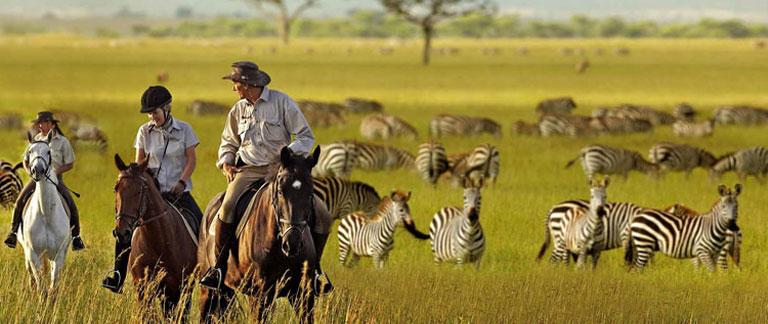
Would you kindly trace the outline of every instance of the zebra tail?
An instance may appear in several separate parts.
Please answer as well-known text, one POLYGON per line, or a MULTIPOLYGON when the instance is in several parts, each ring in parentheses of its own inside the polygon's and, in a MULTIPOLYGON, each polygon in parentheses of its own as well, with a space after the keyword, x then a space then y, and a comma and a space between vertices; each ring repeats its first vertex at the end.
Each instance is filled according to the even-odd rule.
POLYGON ((549 225, 550 213, 547 214, 547 219, 545 233, 545 240, 537 256, 536 261, 537 262, 539 262, 542 258, 548 249, 549 246, 551 242, 551 237, 549 225))
POLYGON ((568 162, 565 166, 566 169, 572 166, 581 156, 581 154, 578 155, 573 159, 568 162))
POLYGON ((631 224, 627 224, 628 228, 627 240, 624 247, 625 251, 624 260, 625 258, 625 265, 629 267, 631 267, 635 260, 635 248, 634 243, 632 237, 631 224))
POLYGON ((23 162, 20 162, 14 166, 12 170, 13 173, 14 171, 14 173, 20 168, 23 166, 23 162))
POLYGON ((403 222, 405 227, 407 231, 413 235, 416 238, 420 240, 425 240, 430 238, 430 236, 421 232, 417 229, 416 228, 414 223, 412 222, 403 222))

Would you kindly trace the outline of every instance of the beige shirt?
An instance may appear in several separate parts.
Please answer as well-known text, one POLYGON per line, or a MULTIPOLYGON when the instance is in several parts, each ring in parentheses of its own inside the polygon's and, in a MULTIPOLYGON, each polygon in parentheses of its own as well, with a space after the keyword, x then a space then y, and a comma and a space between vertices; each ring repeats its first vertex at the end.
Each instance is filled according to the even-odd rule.
POLYGON ((238 101, 230 111, 221 138, 221 143, 218 154, 219 158, 216 164, 218 168, 222 168, 225 162, 235 166, 237 156, 247 165, 260 166, 273 164, 279 160, 280 150, 286 145, 296 153, 308 153, 314 144, 314 136, 305 118, 294 101, 286 94, 265 87, 259 99, 254 104, 245 99, 238 101), (295 138, 291 142, 292 134, 295 138))
MULTIPOLYGON (((75 161, 75 157, 73 149, 68 139, 54 130, 51 130, 54 134, 49 145, 51 152, 51 166, 54 172, 64 165, 72 163, 75 161)), ((34 137, 34 141, 45 141, 47 136, 42 135, 42 131, 34 137)), ((28 158, 28 153, 29 145, 23 153, 23 158, 25 162, 29 163, 28 158)))
MULTIPOLYGON (((158 127, 151 121, 141 126, 138 131, 134 145, 136 149, 144 149, 150 158, 149 167, 156 169, 160 168, 159 173, 155 175, 160 185, 160 192, 168 192, 177 184, 180 179, 187 162, 187 160, 185 152, 187 148, 195 146, 200 143, 193 129, 188 123, 172 118, 170 124, 163 127, 158 127), (166 149, 166 141, 168 144, 166 149)), ((185 191, 189 191, 193 189, 192 180, 190 179, 186 183, 185 191)))

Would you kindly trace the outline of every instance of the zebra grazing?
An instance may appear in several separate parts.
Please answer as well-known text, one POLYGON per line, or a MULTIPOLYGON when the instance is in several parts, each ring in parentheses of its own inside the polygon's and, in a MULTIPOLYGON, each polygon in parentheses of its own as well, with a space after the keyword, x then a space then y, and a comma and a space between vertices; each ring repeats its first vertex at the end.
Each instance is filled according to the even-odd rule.
POLYGON ((343 106, 333 103, 320 102, 303 100, 296 101, 297 105, 304 115, 310 125, 314 127, 328 127, 333 126, 344 127, 346 124, 346 119, 343 114, 345 110, 343 106))
POLYGON ((568 168, 572 165, 580 158, 583 170, 587 176, 591 176, 599 174, 620 174, 625 180, 631 170, 635 170, 650 176, 655 177, 659 169, 658 165, 648 162, 637 152, 620 148, 610 147, 602 145, 589 145, 582 149, 580 155, 567 163, 565 167, 568 168))
POLYGON ((356 163, 357 163, 358 153, 357 147, 354 143, 342 142, 338 142, 330 144, 321 145, 321 153, 316 166, 312 168, 312 176, 317 177, 321 177, 328 176, 349 179, 356 163))
POLYGON ((335 115, 341 115, 346 111, 345 107, 339 104, 335 103, 323 102, 304 100, 297 100, 296 103, 300 110, 305 114, 313 112, 327 112, 331 113, 335 115))
POLYGON ((335 177, 313 177, 313 185, 314 193, 326 206, 333 220, 340 219, 344 216, 354 212, 362 212, 365 216, 372 217, 374 216, 381 200, 380 196, 373 187, 362 182, 348 180, 335 177))
POLYGON ((479 173, 479 178, 489 178, 493 184, 495 184, 499 171, 500 166, 499 153, 493 144, 485 144, 476 147, 469 153, 454 154, 447 157, 448 169, 453 180, 456 185, 460 184, 463 176, 469 172, 469 176, 473 177, 479 173))
POLYGON ((511 128, 512 130, 512 134, 522 135, 535 136, 540 136, 541 132, 538 123, 527 123, 521 120, 519 120, 512 124, 511 128))
POLYGON ((700 148, 688 145, 663 142, 657 144, 650 148, 648 158, 650 162, 659 165, 660 169, 663 173, 671 171, 684 171, 688 177, 695 167, 701 167, 707 169, 711 168, 717 159, 713 154, 700 148))
POLYGON ((108 144, 108 141, 105 133, 101 129, 96 126, 90 125, 74 125, 69 128, 70 134, 70 141, 74 144, 78 142, 88 142, 95 143, 97 150, 102 153, 106 152, 108 144))
POLYGON ((545 114, 540 119, 538 125, 539 125, 540 133, 543 137, 548 137, 554 135, 565 135, 575 137, 575 136, 592 135, 593 131, 590 127, 591 117, 573 115, 557 114, 545 114))
POLYGON ((698 123, 691 121, 677 120, 672 126, 673 132, 675 136, 682 137, 698 137, 711 136, 713 132, 715 122, 714 119, 711 119, 706 121, 698 123))
POLYGON ((476 179, 466 176, 463 180, 464 194, 464 209, 454 206, 442 208, 435 214, 430 225, 430 240, 435 263, 446 262, 454 262, 459 266, 468 263, 473 263, 478 270, 485 248, 485 240, 483 230, 479 220, 481 200, 481 189, 483 185, 483 178, 476 179))
POLYGON ((640 132, 649 133, 653 133, 653 126, 648 120, 604 116, 602 117, 593 117, 589 122, 589 127, 595 132, 603 134, 617 134, 636 133, 640 132))
POLYGON ((17 170, 23 166, 23 163, 19 163, 14 166, 10 163, 0 159, 0 206, 1 206, 7 209, 13 208, 16 200, 22 188, 23 183, 17 171, 17 170))
POLYGON ((605 207, 606 201, 606 189, 609 184, 609 177, 605 178, 602 182, 589 177, 588 184, 590 191, 590 201, 568 201, 558 204, 547 212, 545 239, 536 260, 540 261, 549 246, 550 242, 554 241, 553 252, 549 260, 554 263, 569 263, 569 256, 575 256, 577 263, 577 267, 582 268, 586 263, 588 254, 592 256, 592 266, 595 268, 600 255, 606 244, 605 225, 607 214, 605 207))
POLYGON ((759 183, 764 184, 766 174, 768 174, 768 150, 764 147, 760 146, 756 146, 733 153, 729 153, 721 157, 712 167, 710 171, 710 175, 713 180, 718 180, 726 171, 735 171, 741 181, 745 180, 748 175, 753 175, 759 183))
POLYGON ((624 104, 614 108, 600 107, 593 111, 592 116, 595 117, 608 117, 627 118, 637 120, 646 120, 655 126, 660 125, 668 125, 673 123, 677 120, 673 115, 644 106, 637 106, 628 104, 624 104))
POLYGON ((686 103, 680 103, 674 107, 673 116, 679 120, 687 121, 691 122, 695 121, 696 114, 698 114, 692 106, 686 103))
POLYGON ((393 249, 395 229, 399 222, 413 225, 408 204, 411 194, 396 190, 381 200, 374 218, 369 218, 358 212, 348 215, 342 219, 338 228, 338 235, 340 254, 340 264, 346 265, 351 251, 351 259, 348 266, 355 266, 361 256, 372 257, 375 267, 382 268, 388 258, 389 252, 393 249))
POLYGON ((214 102, 207 101, 201 100, 194 100, 188 105, 187 110, 189 114, 202 116, 207 115, 218 115, 227 114, 231 108, 228 106, 214 102))
POLYGON ((360 132, 363 137, 370 139, 388 139, 395 136, 404 136, 410 139, 415 139, 418 137, 418 133, 414 127, 403 120, 394 116, 381 113, 378 114, 368 115, 361 120, 360 132))
POLYGON ((737 230, 736 223, 738 216, 738 197, 742 189, 741 184, 736 184, 733 190, 721 185, 717 188, 720 197, 708 213, 692 218, 681 218, 663 211, 648 209, 638 214, 630 223, 628 241, 625 250, 625 262, 636 270, 642 270, 653 255, 653 251, 659 251, 672 258, 684 259, 697 258, 711 271, 715 271, 715 259, 726 244, 727 229, 737 230))
POLYGON ((0 115, 0 129, 14 130, 22 127, 22 120, 20 114, 10 113, 8 114, 4 114, 0 115))
POLYGON ((479 135, 485 133, 490 134, 497 138, 501 136, 501 126, 496 122, 488 118, 475 117, 460 115, 448 115, 445 114, 434 117, 430 122, 430 131, 431 135, 439 138, 445 136, 470 135, 479 135))
POLYGON ((715 109, 714 114, 715 122, 719 125, 745 125, 749 126, 756 125, 760 125, 768 122, 768 110, 750 106, 722 106, 715 109))
POLYGON ((383 112, 383 106, 378 101, 362 99, 358 98, 347 98, 344 103, 347 111, 351 113, 362 113, 383 112))
MULTIPOLYGON (((728 268, 727 256, 730 255, 733 260, 734 264, 738 267, 740 260, 740 247, 742 243, 742 234, 738 226, 732 226, 726 232, 726 240, 725 244, 718 254, 717 261, 717 265, 721 270, 726 271, 728 268)), ((679 204, 674 204, 664 208, 663 211, 674 215, 681 218, 692 218, 700 216, 701 214, 686 206, 679 204)), ((691 259, 695 269, 699 269, 701 266, 701 261, 697 258, 691 259)))
POLYGON ((425 181, 435 185, 439 177, 448 170, 448 163, 446 151, 442 144, 434 141, 431 141, 426 143, 420 144, 415 163, 418 171, 421 176, 425 181))
POLYGON ((374 170, 389 170, 399 168, 413 169, 415 165, 415 157, 411 153, 389 146, 385 146, 366 143, 362 143, 354 141, 342 141, 345 143, 354 145, 358 153, 355 166, 363 169, 374 170))
POLYGON ((570 114, 571 110, 575 109, 577 106, 573 99, 570 97, 560 97, 558 98, 547 99, 538 103, 535 112, 543 114, 570 114))

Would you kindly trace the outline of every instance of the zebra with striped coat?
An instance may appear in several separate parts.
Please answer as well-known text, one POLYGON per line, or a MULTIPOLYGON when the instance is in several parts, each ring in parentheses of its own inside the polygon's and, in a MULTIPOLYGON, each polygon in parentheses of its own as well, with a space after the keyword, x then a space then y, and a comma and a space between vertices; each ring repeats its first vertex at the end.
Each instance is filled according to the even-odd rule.
POLYGON ((367 217, 374 217, 381 200, 380 196, 373 187, 362 182, 348 180, 335 177, 313 177, 313 187, 314 193, 325 205, 331 216, 331 220, 339 219, 351 213, 359 211, 367 217))
POLYGON ((707 169, 711 168, 713 164, 718 160, 712 153, 697 147, 682 144, 678 144, 666 142, 662 142, 655 145, 650 148, 648 158, 650 162, 659 165, 661 172, 678 171, 682 171, 686 173, 686 177, 690 175, 694 168, 699 167, 707 169))
POLYGON ((722 125, 745 125, 749 126, 756 125, 760 125, 768 122, 768 110, 760 108, 748 106, 724 106, 720 107, 717 107, 714 112, 714 119, 717 124, 722 125))
POLYGON ((477 135, 485 133, 491 134, 495 137, 501 137, 501 126, 496 122, 488 118, 466 116, 462 115, 450 115, 444 114, 434 117, 430 122, 430 131, 431 135, 438 138, 446 136, 477 135))
POLYGON ((389 170, 399 168, 413 169, 415 166, 415 157, 409 152, 405 151, 389 146, 385 146, 367 143, 362 143, 354 141, 343 141, 343 143, 352 144, 358 153, 355 166, 363 169, 374 170, 389 170))
POLYGON ((689 121, 691 122, 695 121, 696 114, 698 114, 692 106, 686 103, 680 103, 674 107, 673 112, 673 116, 679 120, 689 121))
POLYGON ((554 249, 550 258, 552 263, 569 263, 571 254, 576 258, 577 267, 582 268, 586 265, 588 255, 592 255, 592 266, 595 267, 606 242, 604 223, 607 215, 605 207, 606 197, 606 189, 610 182, 608 176, 602 182, 589 176, 588 183, 591 197, 588 206, 583 206, 580 201, 568 201, 557 205, 547 212, 545 240, 537 257, 537 262, 541 259, 548 248, 550 242, 554 241, 554 249))
POLYGON ((410 139, 415 139, 418 137, 418 133, 414 127, 398 117, 382 113, 368 115, 362 119, 360 127, 360 133, 364 138, 373 139, 388 139, 397 136, 404 136, 410 139))
POLYGON ((713 132, 714 128, 714 118, 706 121, 698 123, 697 122, 680 120, 676 121, 672 126, 673 134, 679 137, 698 137, 711 136, 713 132))
POLYGON ((483 178, 475 180, 469 177, 463 177, 464 194, 464 208, 453 206, 440 209, 433 217, 430 227, 430 240, 435 263, 446 262, 454 262, 459 266, 468 263, 473 263, 478 270, 485 248, 485 240, 483 230, 479 220, 481 200, 481 189, 483 185, 483 178))
POLYGON ((337 142, 320 146, 321 152, 316 166, 312 168, 312 177, 323 177, 325 176, 349 179, 354 167, 357 162, 358 152, 354 143, 337 142))
POLYGON ((416 163, 416 167, 423 180, 436 186, 436 184, 439 177, 448 170, 448 163, 446 151, 442 144, 434 141, 431 141, 426 143, 421 144, 418 151, 415 163, 416 163))
POLYGON ((653 125, 647 120, 613 117, 593 117, 589 122, 589 127, 594 131, 603 134, 623 134, 643 132, 648 133, 653 133, 653 125))
POLYGON ((741 181, 745 180, 748 175, 753 175, 759 183, 764 184, 766 174, 768 174, 768 150, 764 147, 760 146, 757 146, 724 155, 713 165, 710 171, 711 178, 716 181, 726 172, 731 171, 735 171, 741 181))
POLYGON ((13 207, 23 186, 23 183, 17 171, 17 170, 23 166, 23 163, 19 163, 14 166, 10 163, 0 159, 0 206, 9 209, 13 207))
POLYGON ((580 155, 567 163, 565 167, 568 168, 575 163, 576 160, 581 159, 582 166, 584 173, 588 176, 592 176, 598 174, 620 174, 625 180, 631 170, 635 170, 655 178, 659 168, 658 165, 648 162, 637 152, 620 148, 611 147, 600 145, 589 145, 582 149, 580 155))
POLYGON ((447 159, 449 171, 455 185, 461 184, 462 178, 466 173, 471 177, 490 178, 491 182, 495 184, 499 171, 500 165, 499 154, 494 145, 488 144, 484 144, 474 148, 472 152, 449 155, 447 159))
POLYGON ((348 266, 354 266, 362 256, 373 258, 374 267, 380 268, 384 266, 394 245, 394 234, 398 223, 413 224, 408 204, 411 194, 400 191, 392 191, 390 195, 383 198, 379 206, 375 218, 369 219, 361 213, 353 213, 343 218, 338 229, 338 235, 340 254, 340 264, 346 265, 351 252, 351 259, 348 266))
MULTIPOLYGON (((728 268, 728 263, 727 258, 729 254, 733 260, 734 265, 738 266, 740 261, 740 248, 742 241, 742 234, 738 226, 735 225, 726 231, 726 242, 724 246, 720 251, 717 258, 717 265, 721 270, 726 271, 728 268)), ((701 214, 684 205, 679 204, 675 204, 666 207, 662 210, 684 219, 697 217, 701 215, 701 214)), ((697 258, 691 259, 695 269, 699 269, 701 266, 701 261, 697 258)))
POLYGON ((642 212, 633 219, 629 226, 629 236, 625 252, 625 262, 636 270, 642 270, 653 255, 653 251, 660 251, 669 257, 683 259, 698 258, 707 268, 709 272, 716 270, 715 259, 726 244, 726 233, 728 229, 737 230, 736 223, 738 216, 738 198, 742 189, 741 184, 736 184, 733 190, 721 185, 717 188, 720 197, 709 212, 697 217, 684 219, 663 211, 648 209, 642 212))
POLYGON ((573 137, 578 136, 593 135, 594 131, 590 127, 590 123, 592 118, 584 116, 557 114, 545 114, 540 119, 538 123, 540 133, 543 137, 547 137, 555 135, 564 135, 573 137))
POLYGON ((570 114, 571 110, 575 109, 577 106, 574 100, 570 97, 562 97, 558 98, 547 99, 538 103, 535 111, 538 113, 547 114, 555 113, 560 114, 570 114))

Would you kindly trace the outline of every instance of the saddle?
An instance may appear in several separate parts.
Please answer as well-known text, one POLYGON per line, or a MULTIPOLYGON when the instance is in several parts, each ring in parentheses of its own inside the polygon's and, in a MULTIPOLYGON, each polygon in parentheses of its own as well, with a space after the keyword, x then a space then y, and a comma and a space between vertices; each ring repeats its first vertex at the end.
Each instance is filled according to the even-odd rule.
POLYGON ((238 199, 235 210, 236 222, 238 224, 235 238, 239 238, 255 206, 256 197, 258 193, 266 188, 268 184, 265 180, 259 180, 251 184, 241 195, 238 199))
MULTIPOLYGON (((71 211, 67 202, 63 195, 59 192, 58 195, 61 200, 64 209, 68 218, 71 218, 71 211)), ((32 196, 30 194, 30 196, 27 200, 23 209, 22 215, 26 214, 26 212, 32 199, 31 200, 32 196)))

